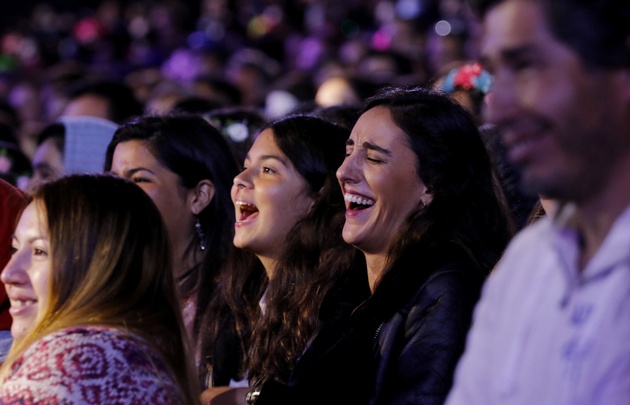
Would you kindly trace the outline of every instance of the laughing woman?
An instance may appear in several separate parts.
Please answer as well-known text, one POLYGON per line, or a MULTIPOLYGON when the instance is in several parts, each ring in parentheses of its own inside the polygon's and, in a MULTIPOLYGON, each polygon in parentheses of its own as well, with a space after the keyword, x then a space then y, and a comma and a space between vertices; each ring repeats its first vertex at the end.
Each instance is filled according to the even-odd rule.
MULTIPOLYGON (((356 250, 342 241, 341 234, 344 218, 344 201, 335 176, 336 170, 343 160, 345 144, 350 131, 323 119, 300 114, 278 119, 264 127, 247 154, 243 171, 235 177, 232 192, 236 213, 234 244, 256 255, 264 267, 269 280, 261 305, 261 312, 253 330, 247 365, 249 381, 253 387, 250 402, 264 382, 287 382, 294 365, 318 327, 320 305, 327 292, 338 279, 349 277, 353 261, 359 256, 356 250)), ((245 404, 246 389, 223 391, 219 389, 207 391, 204 395, 205 404, 245 404)))
POLYGON ((343 239, 361 251, 365 259, 362 282, 369 284, 370 295, 367 299, 349 293, 362 287, 355 281, 332 289, 323 305, 339 309, 329 312, 317 335, 300 358, 287 383, 263 386, 255 405, 275 403, 292 404, 350 403, 355 404, 442 404, 449 390, 455 366, 463 350, 473 310, 485 279, 501 255, 512 234, 513 227, 481 139, 472 116, 445 96, 425 90, 392 88, 383 91, 367 101, 366 107, 353 129, 346 146, 346 158, 336 173, 346 201, 343 239))

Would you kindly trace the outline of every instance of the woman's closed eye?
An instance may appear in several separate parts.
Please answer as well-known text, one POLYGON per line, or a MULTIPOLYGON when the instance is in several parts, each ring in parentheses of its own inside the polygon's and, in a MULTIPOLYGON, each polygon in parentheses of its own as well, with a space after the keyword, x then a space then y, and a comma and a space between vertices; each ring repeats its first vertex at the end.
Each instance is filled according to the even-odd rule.
POLYGON ((135 183, 147 183, 151 181, 148 178, 139 176, 135 176, 130 179, 135 183))
POLYGON ((366 160, 372 163, 379 164, 385 163, 385 161, 379 157, 372 156, 368 155, 366 158, 366 160))

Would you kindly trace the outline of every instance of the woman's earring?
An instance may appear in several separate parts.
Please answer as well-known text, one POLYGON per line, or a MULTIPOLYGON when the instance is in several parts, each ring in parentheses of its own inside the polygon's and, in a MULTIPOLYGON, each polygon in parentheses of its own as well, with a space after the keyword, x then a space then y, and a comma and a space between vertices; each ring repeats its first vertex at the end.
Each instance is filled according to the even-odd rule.
POLYGON ((195 231, 197 239, 198 239, 199 247, 201 251, 205 251, 206 247, 206 239, 205 233, 204 233, 198 216, 196 219, 195 227, 195 231))

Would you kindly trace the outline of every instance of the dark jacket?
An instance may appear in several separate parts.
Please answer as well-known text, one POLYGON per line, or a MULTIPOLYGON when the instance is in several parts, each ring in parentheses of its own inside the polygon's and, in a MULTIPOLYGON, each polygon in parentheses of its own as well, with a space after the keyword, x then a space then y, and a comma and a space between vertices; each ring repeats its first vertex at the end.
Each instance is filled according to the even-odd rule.
POLYGON ((298 362, 288 384, 269 382, 264 385, 256 405, 275 404, 371 404, 413 404, 430 405, 443 403, 451 386, 455 366, 463 351, 474 308, 488 269, 480 269, 460 247, 450 245, 424 252, 420 249, 403 255, 392 267, 381 281, 373 295, 366 294, 367 278, 365 271, 347 280, 330 294, 321 311, 322 324, 319 332, 298 362))

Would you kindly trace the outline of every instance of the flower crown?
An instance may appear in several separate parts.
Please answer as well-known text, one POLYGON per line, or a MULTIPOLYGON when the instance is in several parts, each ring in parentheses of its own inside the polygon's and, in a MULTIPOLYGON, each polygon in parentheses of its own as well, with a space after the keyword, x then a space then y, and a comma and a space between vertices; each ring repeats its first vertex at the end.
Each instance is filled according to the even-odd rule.
POLYGON ((489 91, 492 84, 492 78, 491 74, 482 68, 480 64, 475 62, 459 67, 451 69, 445 77, 441 86, 441 90, 447 93, 451 93, 457 90, 476 91, 486 95, 489 91))

